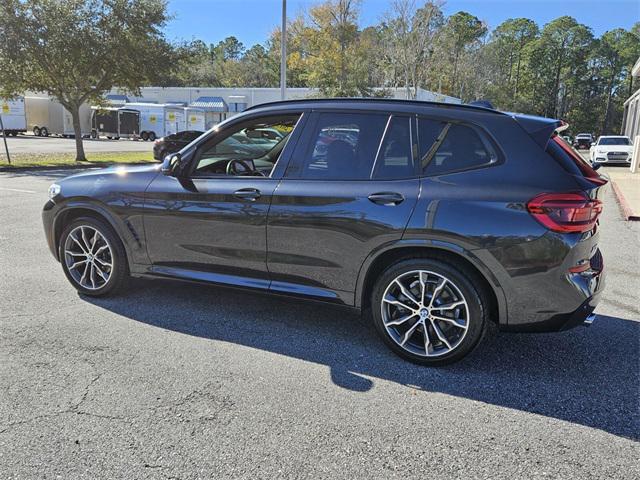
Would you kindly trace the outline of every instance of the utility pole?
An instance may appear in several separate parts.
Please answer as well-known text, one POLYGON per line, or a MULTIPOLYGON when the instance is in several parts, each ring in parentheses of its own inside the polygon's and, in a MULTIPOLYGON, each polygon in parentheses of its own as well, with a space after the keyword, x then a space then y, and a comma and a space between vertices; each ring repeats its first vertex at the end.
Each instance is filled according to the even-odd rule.
POLYGON ((11 164, 11 161, 8 147, 6 137, 6 131, 5 131, 2 119, 2 115, 0 113, 0 129, 2 129, 4 144, 8 163, 11 164))
POLYGON ((280 73, 281 101, 286 99, 286 34, 286 0, 282 0, 282 16, 281 39, 281 60, 280 73))

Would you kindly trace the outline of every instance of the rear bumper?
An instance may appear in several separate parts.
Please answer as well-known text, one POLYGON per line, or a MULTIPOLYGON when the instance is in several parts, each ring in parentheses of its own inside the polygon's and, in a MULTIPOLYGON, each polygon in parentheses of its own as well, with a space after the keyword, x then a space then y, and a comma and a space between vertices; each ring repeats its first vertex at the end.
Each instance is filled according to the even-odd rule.
POLYGON ((578 307, 575 311, 568 313, 555 315, 546 320, 530 324, 501 326, 500 330, 512 332, 535 332, 540 333, 565 331, 582 325, 587 327, 593 323, 595 316, 593 313, 600 298, 600 292, 589 298, 578 307))

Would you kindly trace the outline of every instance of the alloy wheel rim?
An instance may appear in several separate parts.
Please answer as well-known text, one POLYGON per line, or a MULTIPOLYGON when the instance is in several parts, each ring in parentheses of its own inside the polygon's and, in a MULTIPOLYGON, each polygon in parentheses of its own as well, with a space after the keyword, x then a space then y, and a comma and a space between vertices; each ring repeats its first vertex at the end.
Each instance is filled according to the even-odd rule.
POLYGON ((467 301, 457 285, 450 279, 440 274, 425 270, 414 270, 400 275, 391 281, 385 290, 381 303, 382 320, 387 333, 396 344, 408 352, 423 357, 438 357, 452 352, 460 345, 466 336, 469 325, 469 310, 467 301))
POLYGON ((111 246, 102 233, 95 228, 87 225, 82 225, 73 229, 66 238, 64 249, 64 259, 67 270, 75 282, 82 287, 89 290, 98 290, 107 284, 113 271, 114 261, 111 246))

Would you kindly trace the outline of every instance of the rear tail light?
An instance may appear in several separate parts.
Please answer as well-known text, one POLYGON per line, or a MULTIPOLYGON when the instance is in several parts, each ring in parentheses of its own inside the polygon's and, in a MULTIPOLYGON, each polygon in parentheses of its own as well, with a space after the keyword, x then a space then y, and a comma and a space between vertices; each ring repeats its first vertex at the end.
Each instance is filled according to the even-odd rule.
POLYGON ((537 196, 528 202, 527 207, 530 214, 539 222, 550 230, 563 233, 586 232, 592 230, 596 224, 603 207, 601 201, 597 199, 592 199, 581 193, 545 193, 537 196))

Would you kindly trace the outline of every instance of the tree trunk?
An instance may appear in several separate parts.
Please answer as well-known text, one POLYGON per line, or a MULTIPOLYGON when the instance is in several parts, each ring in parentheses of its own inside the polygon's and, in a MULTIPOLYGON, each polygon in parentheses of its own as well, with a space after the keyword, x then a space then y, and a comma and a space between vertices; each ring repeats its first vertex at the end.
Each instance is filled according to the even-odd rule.
POLYGON ((80 122, 79 105, 73 105, 70 112, 72 116, 76 147, 76 161, 86 161, 85 152, 84 153, 82 134, 80 122))
POLYGON ((601 134, 605 135, 607 134, 610 114, 613 94, 613 86, 616 76, 614 72, 611 76, 608 86, 607 99, 604 116, 602 126, 601 134))

